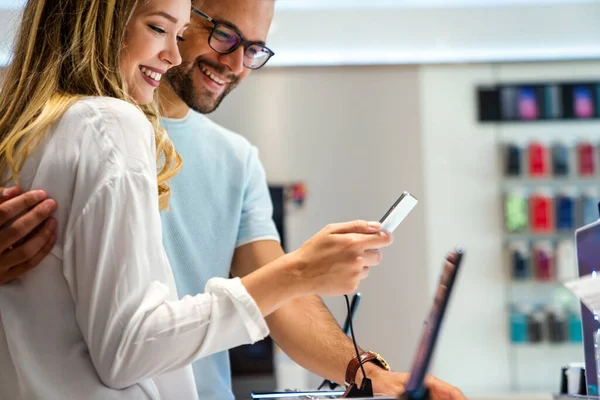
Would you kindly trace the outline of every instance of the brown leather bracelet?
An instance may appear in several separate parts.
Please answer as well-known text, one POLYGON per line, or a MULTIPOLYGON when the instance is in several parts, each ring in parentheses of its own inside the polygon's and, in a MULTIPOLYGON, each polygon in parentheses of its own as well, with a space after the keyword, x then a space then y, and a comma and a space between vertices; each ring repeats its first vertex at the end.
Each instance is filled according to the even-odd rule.
POLYGON ((345 382, 347 386, 354 384, 356 380, 356 374, 360 368, 361 362, 363 365, 368 362, 372 362, 384 369, 388 371, 391 369, 388 363, 377 353, 369 351, 365 351, 360 354, 360 363, 358 358, 354 357, 348 364, 345 377, 345 382))

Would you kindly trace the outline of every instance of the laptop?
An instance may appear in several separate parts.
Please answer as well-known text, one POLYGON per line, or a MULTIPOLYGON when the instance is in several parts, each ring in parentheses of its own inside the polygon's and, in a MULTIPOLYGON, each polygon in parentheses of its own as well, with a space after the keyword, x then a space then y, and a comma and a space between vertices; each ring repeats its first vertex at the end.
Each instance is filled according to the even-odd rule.
MULTIPOLYGON (((449 254, 445 259, 440 279, 435 295, 432 307, 426 320, 420 342, 412 366, 406 390, 400 399, 413 400, 427 399, 427 393, 424 383, 425 377, 430 365, 448 303, 464 253, 461 249, 457 249, 449 254)), ((340 398, 344 391, 297 391, 289 392, 251 393, 252 399, 287 399, 291 398, 302 399, 323 399, 340 398)), ((384 400, 396 400, 395 397, 376 397, 367 399, 384 400)))
MULTIPOLYGON (((596 222, 576 230, 575 236, 578 271, 580 277, 586 276, 596 272, 600 272, 600 220, 596 222)), ((600 326, 593 313, 585 306, 581 303, 582 328, 584 351, 585 370, 588 396, 598 396, 598 372, 596 363, 595 346, 595 332, 600 326)))

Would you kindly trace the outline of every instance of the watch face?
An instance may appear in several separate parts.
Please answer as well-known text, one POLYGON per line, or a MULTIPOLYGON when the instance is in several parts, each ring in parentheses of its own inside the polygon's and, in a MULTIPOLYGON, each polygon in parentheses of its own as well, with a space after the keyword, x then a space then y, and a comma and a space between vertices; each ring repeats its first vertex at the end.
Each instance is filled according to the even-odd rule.
POLYGON ((390 366, 389 365, 380 355, 376 353, 377 360, 382 364, 383 368, 389 371, 390 370, 390 366))

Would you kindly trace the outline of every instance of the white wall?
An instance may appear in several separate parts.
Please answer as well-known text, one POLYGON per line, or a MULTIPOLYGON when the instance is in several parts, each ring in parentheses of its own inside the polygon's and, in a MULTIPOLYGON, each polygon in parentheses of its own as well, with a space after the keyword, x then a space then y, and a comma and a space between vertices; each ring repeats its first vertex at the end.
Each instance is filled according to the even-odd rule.
POLYGON ((434 372, 441 378, 457 384, 468 393, 499 393, 507 391, 509 384, 508 346, 504 296, 505 291, 501 260, 501 209, 496 158, 496 138, 491 129, 481 127, 476 121, 475 84, 493 81, 490 65, 456 66, 422 67, 421 72, 421 99, 423 146, 427 203, 425 212, 429 248, 430 289, 437 285, 437 273, 441 267, 439 260, 449 249, 459 244, 465 247, 466 255, 439 345, 434 372))

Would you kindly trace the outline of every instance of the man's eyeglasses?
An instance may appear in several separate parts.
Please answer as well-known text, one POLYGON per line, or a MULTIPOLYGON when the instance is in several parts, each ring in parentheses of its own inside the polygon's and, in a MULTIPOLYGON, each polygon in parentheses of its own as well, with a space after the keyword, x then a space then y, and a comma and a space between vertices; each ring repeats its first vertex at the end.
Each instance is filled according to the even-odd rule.
POLYGON ((267 62, 275 53, 267 47, 260 43, 252 42, 245 40, 239 32, 229 25, 216 21, 212 18, 194 7, 190 10, 196 15, 212 23, 214 26, 208 40, 209 46, 215 51, 221 54, 228 54, 233 52, 242 45, 244 48, 244 66, 250 69, 258 69, 265 65, 267 62))

